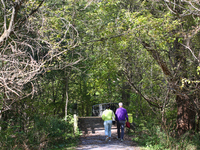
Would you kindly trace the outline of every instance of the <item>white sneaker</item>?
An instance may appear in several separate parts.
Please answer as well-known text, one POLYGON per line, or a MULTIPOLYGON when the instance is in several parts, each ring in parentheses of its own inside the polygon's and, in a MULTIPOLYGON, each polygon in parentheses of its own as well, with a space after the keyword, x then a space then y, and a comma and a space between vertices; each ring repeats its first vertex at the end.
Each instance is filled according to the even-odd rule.
POLYGON ((107 143, 109 139, 107 136, 105 140, 107 143))

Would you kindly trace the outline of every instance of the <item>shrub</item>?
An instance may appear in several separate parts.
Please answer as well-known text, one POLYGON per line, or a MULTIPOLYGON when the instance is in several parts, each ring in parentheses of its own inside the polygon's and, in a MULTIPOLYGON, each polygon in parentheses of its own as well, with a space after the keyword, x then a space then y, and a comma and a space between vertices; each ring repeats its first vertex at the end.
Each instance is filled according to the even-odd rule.
POLYGON ((175 138, 171 137, 169 133, 165 133, 165 132, 161 130, 159 125, 152 124, 151 122, 147 122, 149 123, 141 123, 139 128, 135 128, 137 129, 134 140, 141 146, 144 147, 141 149, 150 150, 192 150, 196 150, 200 149, 200 137, 199 133, 192 133, 188 132, 183 135, 183 136, 179 138, 175 138))
POLYGON ((20 131, 20 126, 16 126, 8 125, 9 126, 5 130, 0 132, 0 146, 2 150, 13 149, 18 149, 16 150, 25 149, 31 149, 35 150, 42 149, 52 149, 66 147, 70 146, 70 144, 74 143, 74 138, 78 135, 74 134, 73 127, 73 121, 72 116, 69 116, 68 119, 70 121, 65 121, 64 119, 60 119, 56 117, 49 117, 35 116, 34 119, 27 129, 23 131, 20 131))

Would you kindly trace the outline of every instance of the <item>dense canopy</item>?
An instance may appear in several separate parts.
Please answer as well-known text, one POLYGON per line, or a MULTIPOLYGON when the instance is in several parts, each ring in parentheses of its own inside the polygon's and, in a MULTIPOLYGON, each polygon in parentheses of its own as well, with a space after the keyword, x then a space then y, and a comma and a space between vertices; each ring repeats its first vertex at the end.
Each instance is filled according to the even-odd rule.
POLYGON ((64 141, 73 137, 70 133, 73 133, 72 127, 68 130, 64 127, 73 124, 70 116, 75 113, 80 116, 92 116, 92 105, 104 103, 114 103, 123 102, 128 112, 132 114, 134 122, 140 126, 139 130, 143 133, 151 136, 155 134, 157 138, 152 140, 149 145, 153 146, 158 144, 161 139, 160 135, 154 130, 159 130, 167 142, 162 144, 166 149, 175 146, 169 144, 171 139, 180 139, 186 135, 199 139, 200 105, 200 33, 199 21, 200 17, 200 2, 196 0, 122 0, 59 0, 55 1, 49 0, 1 0, 0 15, 0 97, 1 139, 0 146, 6 149, 5 135, 19 135, 28 141, 12 140, 10 148, 15 146, 22 147, 26 145, 39 144, 43 138, 48 138, 47 147, 51 147, 54 136, 63 136, 64 141), (48 125, 55 123, 54 130, 39 128, 41 123, 48 125), (66 133, 66 136, 56 132, 58 128, 66 133), (63 124, 61 128, 58 124, 63 124))

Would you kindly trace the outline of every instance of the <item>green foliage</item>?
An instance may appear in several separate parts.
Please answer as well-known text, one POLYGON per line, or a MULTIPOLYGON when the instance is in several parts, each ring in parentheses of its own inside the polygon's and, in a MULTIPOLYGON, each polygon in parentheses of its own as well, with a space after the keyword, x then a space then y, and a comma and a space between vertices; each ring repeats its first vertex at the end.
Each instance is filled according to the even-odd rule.
POLYGON ((9 125, 5 130, 0 132, 0 145, 2 150, 7 149, 25 149, 25 147, 27 147, 31 149, 37 149, 44 148, 53 149, 57 148, 70 147, 74 145, 76 145, 76 138, 79 134, 74 134, 73 127, 73 121, 72 116, 68 116, 68 121, 66 122, 63 118, 62 120, 56 117, 49 117, 35 116, 34 121, 34 122, 29 128, 26 132, 21 131, 18 125, 12 126, 14 125, 9 125))
POLYGON ((173 138, 174 137, 167 135, 170 133, 167 133, 163 130, 161 130, 160 126, 153 124, 149 121, 150 122, 145 122, 145 125, 141 123, 139 127, 137 128, 135 133, 131 133, 136 137, 132 140, 136 141, 141 148, 143 150, 197 150, 200 148, 200 144, 199 139, 200 137, 198 133, 194 134, 192 134, 188 132, 183 136, 179 139, 173 138))
MULTIPOLYGON (((49 149, 62 149, 62 147, 69 146, 72 141, 77 136, 73 134, 73 121, 72 117, 68 118, 68 123, 53 116, 58 115, 62 119, 65 113, 66 95, 68 91, 68 113, 73 113, 73 104, 78 103, 78 112, 80 116, 91 115, 91 105, 107 102, 117 102, 121 101, 128 104, 126 107, 128 111, 133 117, 133 121, 139 126, 135 140, 142 146, 152 149, 165 149, 190 147, 195 149, 196 144, 199 149, 199 137, 195 135, 192 140, 187 139, 188 135, 179 140, 174 140, 170 134, 174 130, 170 124, 171 122, 174 127, 177 113, 175 101, 174 87, 170 87, 172 81, 183 88, 187 84, 192 83, 189 78, 182 78, 182 85, 179 79, 185 72, 191 76, 198 74, 199 76, 200 69, 193 60, 192 56, 184 51, 184 56, 190 64, 186 66, 181 66, 183 63, 178 58, 170 54, 180 49, 177 43, 185 44, 184 37, 191 36, 187 35, 199 19, 194 20, 190 15, 183 21, 176 19, 170 12, 166 10, 162 2, 156 2, 155 6, 151 1, 144 1, 102 0, 101 2, 75 1, 71 0, 65 1, 59 0, 55 2, 48 0, 44 4, 40 11, 28 19, 30 25, 40 39, 41 37, 41 44, 47 44, 51 49, 45 53, 58 53, 65 50, 60 56, 52 60, 52 62, 43 66, 48 68, 55 67, 55 70, 50 70, 45 74, 39 76, 38 80, 34 83, 36 92, 33 99, 28 99, 29 103, 22 102, 29 108, 21 112, 26 114, 28 119, 19 116, 14 120, 7 120, 5 130, 1 132, 0 143, 2 148, 21 148, 26 146, 37 149, 42 142, 49 149), (152 49, 159 53, 160 57, 174 74, 172 79, 167 77, 163 74, 162 69, 153 57, 150 52, 145 49, 141 42, 149 43, 152 49), (145 98, 149 99, 160 106, 166 105, 163 111, 166 120, 167 131, 161 130, 161 110, 150 105, 145 100, 129 83, 132 83, 138 89, 145 98), (84 59, 78 63, 73 64, 79 56, 84 59), (23 131, 21 122, 28 124, 23 131), (32 116, 33 110, 38 113, 38 116, 32 116), (186 68, 183 72, 179 72, 180 68, 186 68), (76 46, 72 47, 75 42, 76 46)), ((199 35, 195 35, 193 41, 189 44, 194 46, 197 51, 199 48, 199 35)), ((31 12, 34 1, 30 1, 25 13, 31 12)), ((176 53, 183 54, 182 49, 176 53)), ((194 51, 194 55, 199 53, 194 51)), ((1 101, 0 106, 4 105, 1 101)), ((39 58, 41 54, 37 54, 39 58)), ((3 98, 3 93, 0 98, 3 98)))
POLYGON ((200 70, 200 66, 198 66, 197 69, 197 73, 199 76, 200 70))

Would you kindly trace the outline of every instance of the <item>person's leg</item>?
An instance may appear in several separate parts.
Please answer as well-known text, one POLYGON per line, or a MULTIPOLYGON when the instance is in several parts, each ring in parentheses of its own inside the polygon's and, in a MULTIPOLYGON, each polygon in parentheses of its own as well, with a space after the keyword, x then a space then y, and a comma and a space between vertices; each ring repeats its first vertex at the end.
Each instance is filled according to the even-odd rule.
POLYGON ((108 135, 110 141, 111 139, 111 130, 112 124, 112 120, 108 121, 108 135))
POLYGON ((121 131, 121 137, 120 137, 123 141, 124 135, 124 133, 125 121, 120 121, 121 131))
POLYGON ((108 125, 107 121, 104 121, 104 127, 105 131, 106 141, 108 141, 108 125))
POLYGON ((117 128, 118 140, 120 137, 120 124, 118 120, 117 122, 117 128))

